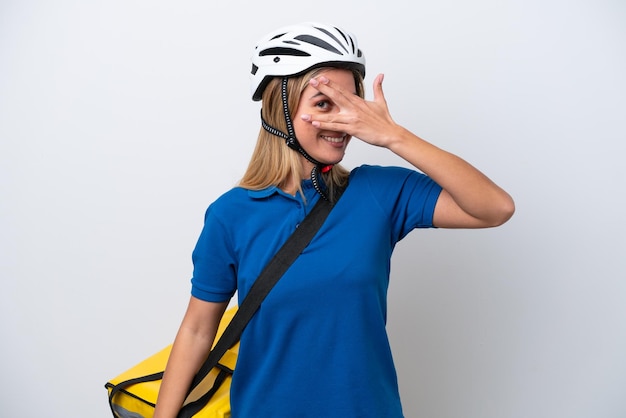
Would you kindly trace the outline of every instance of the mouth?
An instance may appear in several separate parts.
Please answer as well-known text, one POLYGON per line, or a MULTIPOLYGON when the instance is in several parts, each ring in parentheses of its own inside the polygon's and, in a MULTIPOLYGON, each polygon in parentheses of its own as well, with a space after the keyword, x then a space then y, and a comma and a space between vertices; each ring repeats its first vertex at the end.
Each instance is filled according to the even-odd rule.
POLYGON ((324 140, 328 142, 337 144, 342 143, 346 140, 347 136, 348 135, 344 134, 342 135, 336 136, 320 135, 320 137, 324 140))

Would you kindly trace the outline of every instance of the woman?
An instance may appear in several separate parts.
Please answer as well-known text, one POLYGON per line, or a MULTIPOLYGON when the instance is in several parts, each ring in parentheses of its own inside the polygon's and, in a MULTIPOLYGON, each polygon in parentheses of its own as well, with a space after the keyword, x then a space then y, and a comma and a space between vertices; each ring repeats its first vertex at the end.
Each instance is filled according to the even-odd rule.
POLYGON ((396 243, 415 227, 480 228, 499 226, 513 216, 514 204, 509 195, 467 162, 432 145, 395 123, 389 113, 382 88, 383 76, 379 74, 373 81, 374 101, 364 101, 365 60, 353 36, 333 26, 307 23, 280 29, 264 37, 255 49, 251 75, 253 100, 262 100, 262 126, 255 151, 240 185, 221 196, 207 210, 205 224, 193 254, 194 268, 191 299, 173 347, 156 408, 155 418, 176 417, 191 380, 212 345, 220 319, 236 289, 241 302, 258 274, 319 198, 337 202, 320 231, 268 295, 242 335, 237 367, 231 385, 231 405, 233 418, 286 417, 403 417, 397 381, 386 332, 386 299, 392 251, 396 243), (352 137, 390 150, 417 168, 359 166, 349 172, 339 164, 352 137), (339 190, 346 188, 338 201, 339 190))

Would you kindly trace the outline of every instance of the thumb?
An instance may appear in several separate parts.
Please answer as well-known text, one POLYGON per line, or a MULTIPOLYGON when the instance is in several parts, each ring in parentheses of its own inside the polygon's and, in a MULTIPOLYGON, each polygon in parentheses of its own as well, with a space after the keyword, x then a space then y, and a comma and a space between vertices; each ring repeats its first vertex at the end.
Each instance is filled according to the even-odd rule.
POLYGON ((383 75, 382 73, 377 75, 377 76, 374 80, 373 85, 374 101, 385 101, 384 93, 383 92, 382 85, 384 78, 384 73, 383 75))

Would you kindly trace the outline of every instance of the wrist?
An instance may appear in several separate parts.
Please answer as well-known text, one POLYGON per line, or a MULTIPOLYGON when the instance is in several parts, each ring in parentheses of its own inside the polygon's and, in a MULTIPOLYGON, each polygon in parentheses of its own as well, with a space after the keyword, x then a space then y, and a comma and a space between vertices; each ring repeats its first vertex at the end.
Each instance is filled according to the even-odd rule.
POLYGON ((401 126, 397 126, 397 128, 390 132, 390 135, 387 144, 387 148, 391 151, 400 156, 403 156, 408 150, 420 144, 419 143, 424 141, 417 136, 401 126))

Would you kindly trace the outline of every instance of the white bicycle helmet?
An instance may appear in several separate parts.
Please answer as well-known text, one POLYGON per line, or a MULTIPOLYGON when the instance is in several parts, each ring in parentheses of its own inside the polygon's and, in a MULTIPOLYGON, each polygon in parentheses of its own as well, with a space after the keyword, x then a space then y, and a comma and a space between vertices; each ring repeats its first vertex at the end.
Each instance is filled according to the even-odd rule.
POLYGON ((263 92, 269 81, 274 77, 297 76, 311 69, 324 66, 338 67, 356 70, 365 76, 365 59, 354 36, 332 25, 311 22, 288 26, 277 30, 267 35, 258 42, 252 57, 251 84, 252 100, 257 101, 261 100, 263 92))

